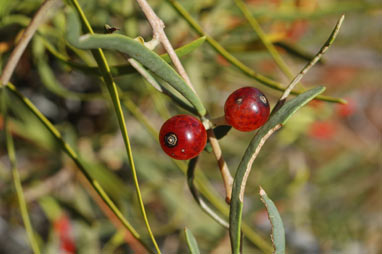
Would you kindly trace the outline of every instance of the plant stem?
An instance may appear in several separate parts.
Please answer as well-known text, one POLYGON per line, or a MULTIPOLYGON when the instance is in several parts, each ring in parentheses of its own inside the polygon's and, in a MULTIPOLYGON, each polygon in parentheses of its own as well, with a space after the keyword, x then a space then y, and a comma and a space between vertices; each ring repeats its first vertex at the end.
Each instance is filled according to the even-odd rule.
POLYGON ((9 159, 11 165, 11 169, 13 178, 13 181, 16 192, 19 205, 20 211, 30 245, 34 253, 35 254, 39 254, 41 253, 37 242, 35 238, 34 231, 30 220, 27 206, 24 195, 19 173, 17 168, 16 161, 16 157, 13 139, 9 129, 7 103, 5 86, 0 86, 0 96, 2 103, 1 102, 2 113, 4 121, 4 130, 6 141, 6 146, 9 159))
POLYGON ((154 38, 158 39, 161 43, 169 55, 174 65, 178 72, 183 78, 189 87, 193 90, 195 94, 197 94, 192 84, 188 75, 180 61, 173 48, 164 31, 165 24, 155 13, 147 2, 146 0, 137 0, 137 2, 141 8, 150 24, 153 30, 154 38))
MULTIPOLYGON (((157 253, 161 253, 158 245, 152 232, 146 213, 140 189, 138 181, 137 173, 135 167, 134 161, 129 138, 123 113, 116 85, 110 73, 110 68, 104 55, 102 49, 94 50, 91 51, 98 65, 103 77, 103 79, 109 91, 112 101, 117 117, 127 153, 132 173, 138 199, 140 208, 147 230, 157 252, 157 253)), ((77 0, 72 0, 72 2, 80 16, 87 30, 90 34, 94 34, 94 33, 86 17, 77 0)))
MULTIPOLYGON (((175 0, 167 0, 173 7, 189 24, 198 34, 202 36, 206 36, 206 40, 211 46, 217 52, 246 75, 256 80, 262 84, 270 88, 281 91, 285 91, 284 85, 280 83, 255 72, 250 68, 240 61, 226 50, 223 46, 210 36, 205 34, 203 30, 200 26, 182 6, 175 0)), ((330 102, 341 103, 343 104, 347 102, 340 98, 333 98, 333 97, 318 95, 316 99, 325 101, 330 102)), ((290 93, 296 95, 303 93, 303 90, 294 90, 290 93)))
POLYGON ((219 166, 220 172, 222 176, 225 189, 226 193, 226 199, 225 199, 228 204, 230 203, 232 191, 232 187, 233 179, 228 168, 227 164, 224 159, 222 153, 221 149, 215 136, 214 132, 212 128, 211 128, 207 130, 208 138, 212 147, 214 148, 214 154, 219 166))
POLYGON ((8 83, 6 87, 13 95, 17 97, 26 108, 42 123, 53 136, 56 140, 58 144, 61 148, 74 162, 90 184, 122 223, 126 229, 130 231, 135 238, 151 253, 153 253, 137 232, 124 216, 107 194, 97 180, 93 179, 86 168, 81 161, 79 157, 75 152, 70 146, 69 144, 65 142, 60 133, 48 119, 34 106, 32 102, 25 97, 17 90, 15 86, 10 83, 8 83))

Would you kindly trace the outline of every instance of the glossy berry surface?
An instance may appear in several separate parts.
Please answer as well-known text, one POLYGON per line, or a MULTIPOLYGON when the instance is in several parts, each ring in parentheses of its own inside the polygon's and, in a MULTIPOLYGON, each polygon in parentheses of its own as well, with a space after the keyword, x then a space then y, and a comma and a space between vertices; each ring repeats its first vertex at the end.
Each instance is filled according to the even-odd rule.
POLYGON ((263 93, 259 90, 253 87, 243 87, 233 92, 228 98, 225 103, 224 109, 226 122, 236 129, 242 131, 251 131, 256 129, 260 127, 265 124, 269 117, 270 111, 270 107, 267 99, 263 93))
POLYGON ((165 153, 171 157, 175 159, 182 160, 187 160, 196 157, 204 148, 206 144, 207 138, 207 134, 205 129, 202 123, 196 118, 192 116, 188 115, 177 115, 167 120, 162 126, 160 130, 159 137, 160 144, 165 153))

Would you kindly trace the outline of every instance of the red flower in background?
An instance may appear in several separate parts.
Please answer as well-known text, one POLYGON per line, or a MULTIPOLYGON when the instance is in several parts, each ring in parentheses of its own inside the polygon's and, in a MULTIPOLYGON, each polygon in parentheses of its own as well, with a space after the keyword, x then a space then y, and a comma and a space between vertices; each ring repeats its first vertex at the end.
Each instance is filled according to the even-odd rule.
POLYGON ((54 232, 58 235, 60 243, 60 254, 74 254, 75 252, 75 243, 73 237, 71 236, 72 230, 69 217, 65 214, 62 214, 61 216, 54 221, 54 232))
POLYGON ((337 107, 337 112, 338 116, 343 117, 348 117, 354 114, 355 113, 357 108, 356 105, 355 101, 351 99, 347 99, 347 104, 339 104, 337 107))
POLYGON ((320 122, 314 122, 310 127, 309 131, 309 135, 315 138, 320 139, 330 139, 334 136, 336 132, 336 128, 335 124, 331 121, 322 121, 320 122))

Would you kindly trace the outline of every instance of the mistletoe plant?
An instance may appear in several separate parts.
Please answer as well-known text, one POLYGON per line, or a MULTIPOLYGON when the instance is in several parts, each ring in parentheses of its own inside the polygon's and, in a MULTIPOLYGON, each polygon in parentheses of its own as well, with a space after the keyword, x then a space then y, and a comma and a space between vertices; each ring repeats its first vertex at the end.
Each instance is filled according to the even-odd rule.
MULTIPOLYGON (((229 230, 232 253, 239 254, 243 248, 243 238, 252 230, 243 227, 242 217, 246 184, 255 160, 268 138, 283 126, 296 111, 313 99, 335 102, 343 102, 343 100, 320 95, 324 92, 325 87, 316 87, 307 91, 293 90, 304 75, 321 57, 333 42, 345 17, 340 18, 329 38, 313 59, 293 78, 287 67, 266 37, 255 19, 251 16, 244 3, 239 0, 235 2, 280 67, 292 80, 287 87, 260 74, 256 73, 233 56, 211 37, 205 34, 201 28, 177 1, 173 0, 168 1, 201 37, 179 49, 174 50, 164 32, 164 25, 145 0, 137 1, 153 29, 153 41, 145 42, 141 37, 133 38, 120 34, 113 33, 117 28, 106 27, 106 34, 94 34, 85 14, 76 0, 72 0, 64 8, 66 19, 66 40, 69 46, 76 49, 91 50, 98 67, 91 67, 74 62, 68 57, 59 53, 44 39, 43 44, 58 59, 69 66, 101 77, 107 88, 122 134, 134 181, 140 208, 152 244, 147 243, 127 219, 105 191, 99 182, 92 177, 91 170, 83 163, 79 154, 63 138, 61 134, 51 122, 42 114, 32 102, 18 91, 17 87, 9 82, 10 78, 21 55, 29 41, 35 33, 38 26, 46 16, 46 11, 61 8, 58 0, 47 0, 36 14, 7 63, 1 74, 2 114, 6 120, 8 110, 7 97, 17 98, 26 110, 38 118, 55 139, 62 149, 75 163, 90 185, 119 221, 149 253, 161 253, 149 223, 140 189, 131 146, 122 109, 120 91, 113 78, 124 73, 138 72, 159 92, 168 95, 173 102, 190 113, 171 117, 165 122, 159 132, 159 142, 164 151, 171 157, 178 160, 188 160, 187 181, 190 191, 199 207, 220 224, 229 230), (267 98, 258 88, 244 87, 232 92, 223 106, 225 115, 219 118, 211 118, 191 82, 178 57, 187 54, 201 46, 205 41, 223 57, 244 73, 264 85, 284 92, 272 110, 267 98), (228 219, 217 207, 211 207, 194 184, 195 172, 199 154, 208 149, 212 149, 221 173, 226 193, 225 200, 230 206, 228 219), (231 126, 240 131, 250 131, 257 130, 241 159, 233 178, 223 157, 218 141, 229 133, 231 126), (128 64, 121 66, 109 66, 102 49, 117 51, 125 57, 128 64), (162 44, 168 54, 160 56, 153 50, 158 43, 162 44), (288 100, 289 94, 296 94, 295 98, 288 100), (81 34, 81 21, 86 32, 81 34), (174 64, 175 68, 170 65, 170 61, 174 64)), ((14 181, 23 218, 34 253, 40 253, 40 248, 35 238, 30 222, 17 169, 13 143, 9 128, 5 120, 6 143, 14 174, 14 181)), ((260 186, 260 197, 266 208, 272 225, 272 235, 274 253, 285 253, 285 235, 282 221, 275 205, 260 186)), ((190 230, 186 229, 185 236, 191 253, 200 253, 197 243, 190 230)), ((269 245, 255 238, 254 243, 266 253, 272 251, 269 245)), ((56 89, 60 93, 70 93, 64 90, 56 89)), ((81 94, 73 94, 82 98, 81 94)), ((130 101, 130 107, 134 108, 130 101)))

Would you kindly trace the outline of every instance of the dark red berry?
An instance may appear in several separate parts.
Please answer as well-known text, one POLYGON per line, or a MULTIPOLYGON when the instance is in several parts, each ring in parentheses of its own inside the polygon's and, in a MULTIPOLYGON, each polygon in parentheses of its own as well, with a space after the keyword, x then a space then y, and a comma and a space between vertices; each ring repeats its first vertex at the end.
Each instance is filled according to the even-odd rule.
POLYGON ((233 92, 228 98, 225 103, 224 109, 226 122, 236 129, 242 131, 251 131, 256 129, 262 126, 268 120, 270 112, 270 107, 267 99, 263 93, 259 90, 253 87, 243 87, 233 92))
POLYGON ((159 137, 160 144, 165 153, 171 157, 175 159, 182 160, 187 160, 196 157, 204 148, 206 144, 207 138, 207 134, 205 129, 202 123, 196 118, 192 116, 188 115, 177 115, 167 120, 162 126, 160 130, 159 137))

